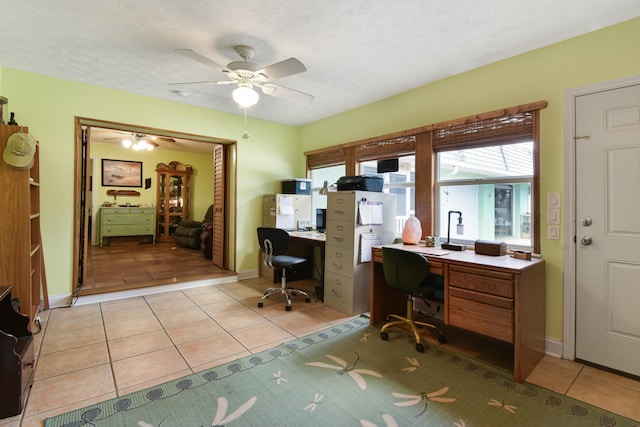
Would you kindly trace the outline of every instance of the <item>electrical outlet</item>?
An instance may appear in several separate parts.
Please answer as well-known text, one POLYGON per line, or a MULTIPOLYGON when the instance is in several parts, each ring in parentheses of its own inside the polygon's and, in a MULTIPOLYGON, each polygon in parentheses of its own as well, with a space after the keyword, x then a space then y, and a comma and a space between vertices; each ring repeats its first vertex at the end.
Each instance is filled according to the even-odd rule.
POLYGON ((551 240, 559 240, 560 238, 560 229, 559 225, 554 225, 550 224, 549 226, 548 224, 548 239, 551 240))

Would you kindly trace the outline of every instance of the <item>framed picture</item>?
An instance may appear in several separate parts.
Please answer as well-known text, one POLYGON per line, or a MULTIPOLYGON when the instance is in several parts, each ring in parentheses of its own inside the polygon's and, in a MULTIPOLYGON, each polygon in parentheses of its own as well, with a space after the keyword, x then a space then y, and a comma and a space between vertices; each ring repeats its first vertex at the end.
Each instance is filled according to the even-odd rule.
POLYGON ((102 159, 102 186, 121 187, 142 187, 142 162, 106 159, 102 159))

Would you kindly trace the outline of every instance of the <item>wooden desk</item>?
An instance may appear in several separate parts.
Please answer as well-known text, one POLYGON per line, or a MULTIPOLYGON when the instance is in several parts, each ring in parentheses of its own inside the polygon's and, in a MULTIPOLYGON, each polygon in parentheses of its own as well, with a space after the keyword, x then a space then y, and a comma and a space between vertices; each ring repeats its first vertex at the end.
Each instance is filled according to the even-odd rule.
MULTIPOLYGON (((544 355, 545 345, 545 263, 542 259, 520 260, 507 255, 496 257, 476 254, 469 250, 460 252, 429 248, 423 246, 397 244, 389 246, 423 253, 430 263, 430 272, 444 277, 444 323, 512 344, 514 353, 514 381, 523 382, 544 355)), ((406 296, 390 287, 385 280, 382 265, 382 247, 374 247, 372 251, 370 302, 370 325, 384 321, 389 313, 406 313, 406 296)))

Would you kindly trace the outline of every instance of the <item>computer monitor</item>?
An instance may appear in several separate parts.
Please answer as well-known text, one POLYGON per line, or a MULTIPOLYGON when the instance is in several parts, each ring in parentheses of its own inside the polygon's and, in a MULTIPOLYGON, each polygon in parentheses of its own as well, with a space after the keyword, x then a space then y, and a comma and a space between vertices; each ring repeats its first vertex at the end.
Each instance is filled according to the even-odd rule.
POLYGON ((316 228, 318 232, 326 232, 326 209, 322 208, 317 208, 316 211, 316 228))

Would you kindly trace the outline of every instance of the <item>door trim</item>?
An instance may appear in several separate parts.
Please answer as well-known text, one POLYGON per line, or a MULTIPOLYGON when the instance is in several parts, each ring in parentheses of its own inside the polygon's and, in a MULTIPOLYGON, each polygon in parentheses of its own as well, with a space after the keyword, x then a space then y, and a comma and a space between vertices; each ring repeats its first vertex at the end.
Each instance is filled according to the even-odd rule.
POLYGON ((575 146, 574 133, 576 125, 575 114, 575 102, 577 97, 640 84, 640 75, 568 89, 564 91, 564 186, 565 202, 563 218, 564 228, 563 238, 564 242, 563 258, 564 262, 563 275, 563 294, 564 298, 563 311, 563 325, 562 358, 570 360, 575 360, 576 332, 576 246, 574 239, 576 235, 575 200, 576 173, 575 162, 575 146))
MULTIPOLYGON (((75 121, 74 176, 74 233, 72 279, 71 289, 73 295, 77 295, 77 281, 79 270, 78 264, 80 260, 79 251, 79 239, 82 238, 79 228, 79 212, 81 192, 81 155, 80 151, 82 127, 98 127, 133 132, 147 133, 161 136, 172 137, 210 143, 212 147, 216 144, 224 145, 229 160, 225 165, 225 176, 230 183, 233 176, 233 186, 228 186, 225 190, 225 211, 236 213, 237 195, 236 178, 237 172, 237 141, 228 139, 148 127, 76 116, 75 121)), ((225 266, 229 271, 236 272, 236 247, 237 227, 235 222, 231 223, 230 218, 227 213, 224 226, 225 234, 228 238, 224 249, 226 262, 225 266)))

